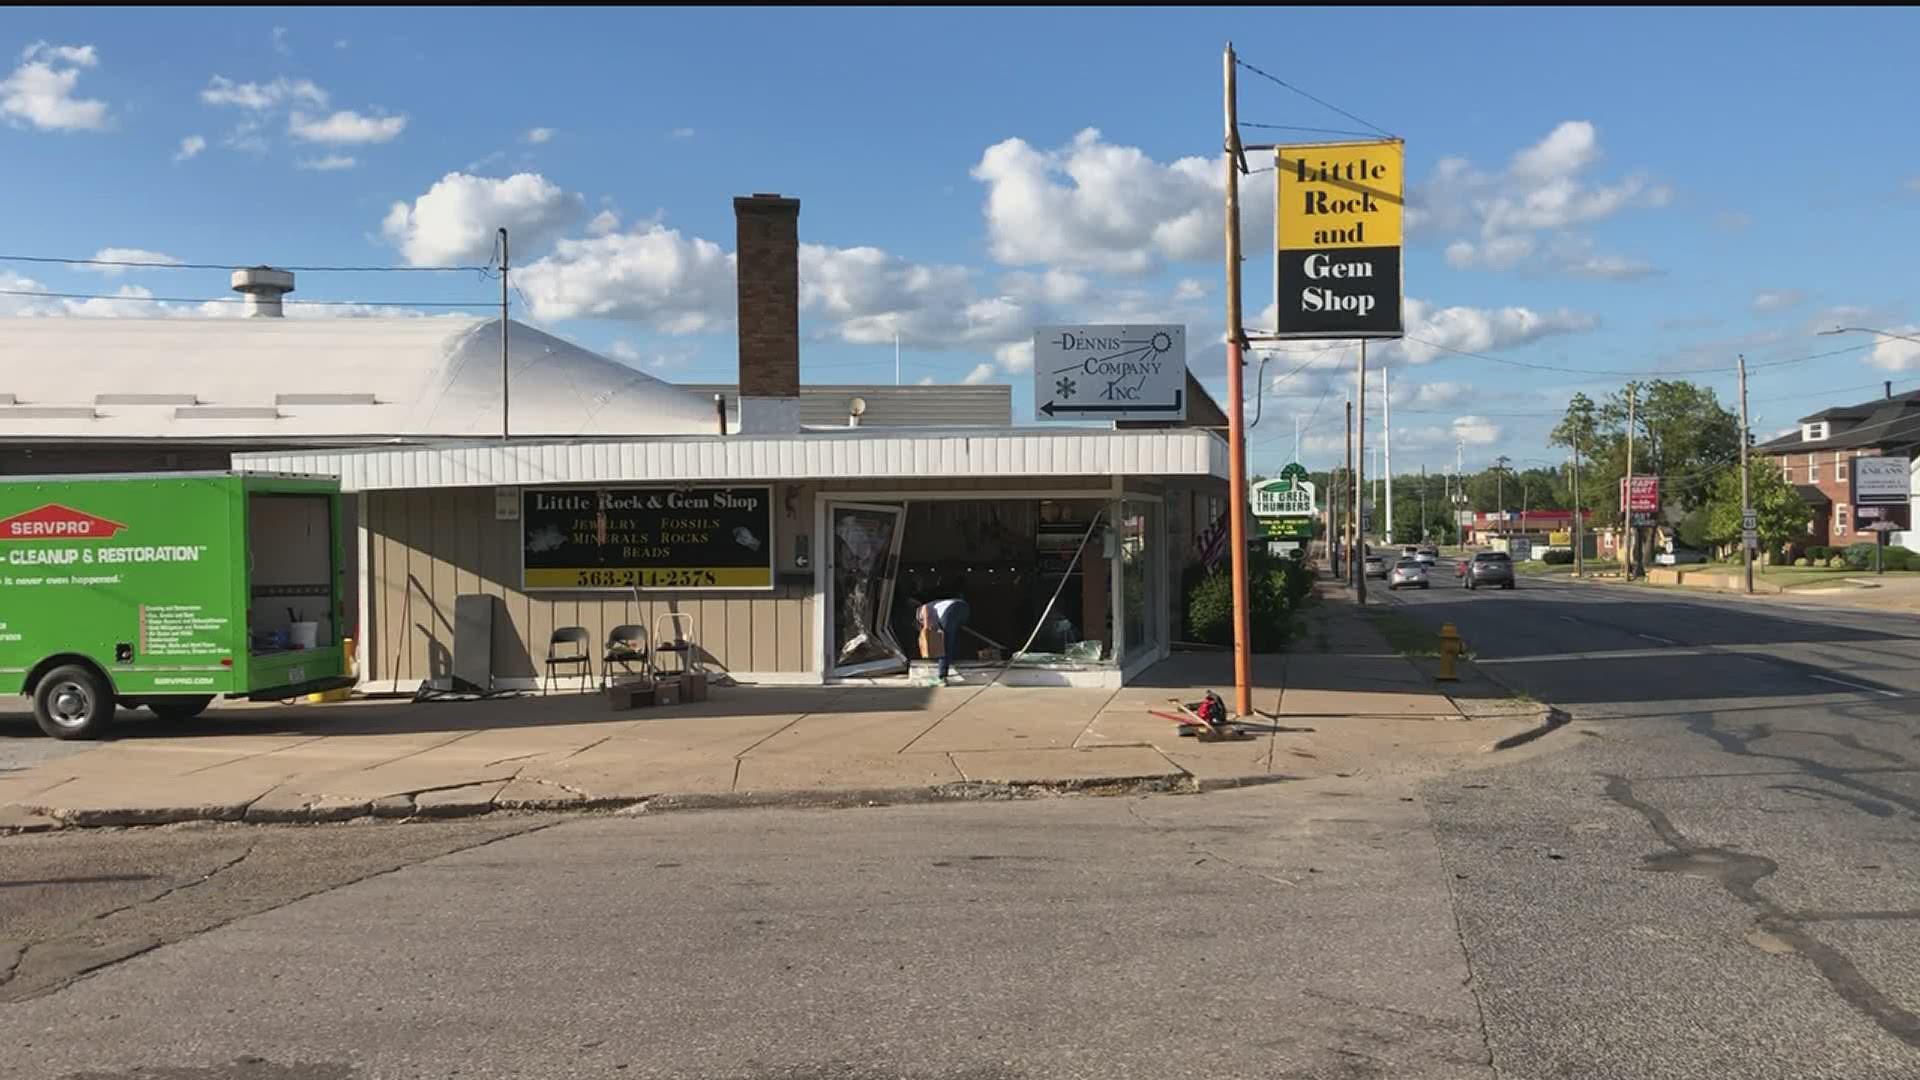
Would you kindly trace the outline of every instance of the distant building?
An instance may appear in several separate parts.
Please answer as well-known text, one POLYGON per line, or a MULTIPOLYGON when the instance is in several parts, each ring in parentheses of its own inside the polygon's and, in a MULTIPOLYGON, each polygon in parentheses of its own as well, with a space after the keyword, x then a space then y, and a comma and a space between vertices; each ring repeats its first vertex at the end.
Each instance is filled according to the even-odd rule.
MULTIPOLYGON (((1812 544, 1835 547, 1873 539, 1871 534, 1862 535, 1850 515, 1850 464, 1855 458, 1898 454, 1911 460, 1920 446, 1920 390, 1894 396, 1889 382, 1883 398, 1854 405, 1828 408, 1799 419, 1797 430, 1756 446, 1755 453, 1764 457, 1799 491, 1812 513, 1806 530, 1812 544)), ((1892 544, 1910 546, 1911 533, 1894 533, 1889 539, 1892 544)))

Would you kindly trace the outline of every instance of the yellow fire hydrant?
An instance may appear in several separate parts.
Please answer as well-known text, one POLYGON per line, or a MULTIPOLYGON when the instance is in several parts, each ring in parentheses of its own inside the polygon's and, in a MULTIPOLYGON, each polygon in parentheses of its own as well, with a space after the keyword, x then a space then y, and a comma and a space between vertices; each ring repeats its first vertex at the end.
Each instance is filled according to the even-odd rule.
POLYGON ((1463 654, 1465 646, 1455 626, 1449 622, 1442 626, 1439 635, 1439 671, 1436 679, 1444 681, 1457 681, 1455 670, 1455 659, 1463 654))

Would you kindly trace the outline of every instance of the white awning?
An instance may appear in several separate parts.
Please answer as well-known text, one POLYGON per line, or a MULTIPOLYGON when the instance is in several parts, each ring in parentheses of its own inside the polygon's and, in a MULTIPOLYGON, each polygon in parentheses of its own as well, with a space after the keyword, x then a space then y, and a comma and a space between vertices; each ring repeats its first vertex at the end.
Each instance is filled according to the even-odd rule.
POLYGON ((345 491, 566 484, 872 479, 1070 477, 1208 478, 1225 481, 1228 476, 1228 447, 1216 433, 1192 429, 1137 431, 1008 429, 921 431, 909 434, 858 430, 773 436, 683 436, 657 439, 478 442, 338 451, 237 453, 232 458, 235 469, 339 476, 345 491))

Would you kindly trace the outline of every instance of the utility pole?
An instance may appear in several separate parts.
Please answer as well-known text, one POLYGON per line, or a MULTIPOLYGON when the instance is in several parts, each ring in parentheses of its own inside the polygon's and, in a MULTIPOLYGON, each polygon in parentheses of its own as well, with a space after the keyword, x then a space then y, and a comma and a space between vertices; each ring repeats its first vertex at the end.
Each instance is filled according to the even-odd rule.
POLYGON ((1388 384, 1387 369, 1383 366, 1381 372, 1383 412, 1384 467, 1386 498, 1386 534, 1390 544, 1394 541, 1393 476, 1391 461, 1391 399, 1388 384))
POLYGON ((1503 455, 1496 458, 1494 464, 1496 475, 1496 509, 1499 516, 1500 526, 1503 533, 1511 531, 1506 528, 1506 515, 1504 499, 1504 476, 1510 461, 1509 457, 1503 455))
POLYGON ((510 396, 509 381, 510 377, 509 344, 509 235, 506 227, 499 227, 498 234, 500 252, 501 314, 500 337, 502 404, 502 442, 510 440, 510 396))
POLYGON ((1421 466, 1420 501, 1421 508, 1419 530, 1421 542, 1425 543, 1429 530, 1429 520, 1427 512, 1428 479, 1424 462, 1421 466))
POLYGON ((1575 551, 1575 577, 1584 576, 1584 513, 1580 490, 1580 432, 1576 429, 1573 440, 1573 487, 1574 505, 1573 532, 1575 551))
MULTIPOLYGON (((1355 498, 1360 510, 1359 520, 1363 537, 1360 552, 1364 556, 1365 494, 1365 453, 1366 449, 1365 430, 1366 408, 1366 339, 1361 339, 1356 380, 1358 389, 1357 427, 1356 431, 1359 451, 1355 463, 1355 498)), ((1361 558, 1356 579, 1356 597, 1359 604, 1364 606, 1366 599, 1365 557, 1361 558)))
POLYGON ((1631 494, 1633 488, 1634 462, 1633 452, 1634 448, 1635 404, 1637 384, 1629 382, 1627 386, 1629 412, 1626 436, 1627 458, 1622 499, 1623 523, 1623 571, 1627 581, 1633 578, 1633 540, 1637 533, 1632 523, 1631 494))
POLYGON ((1355 501, 1353 463, 1354 459, 1353 402, 1350 398, 1346 403, 1346 455, 1343 475, 1342 494, 1346 512, 1343 521, 1343 538, 1347 555, 1347 580, 1350 586, 1356 587, 1356 575, 1355 539, 1357 535, 1358 511, 1355 501))
POLYGON ((1248 597, 1247 496, 1244 396, 1244 331, 1242 320, 1239 180, 1242 157, 1237 118, 1236 58, 1230 41, 1223 54, 1225 147, 1225 239, 1229 429, 1231 573, 1234 609, 1234 657, 1236 714, 1243 719, 1252 715, 1248 597))
POLYGON ((1738 356, 1737 362, 1741 413, 1741 432, 1740 455, 1742 511, 1742 545, 1745 577, 1745 591, 1750 594, 1754 592, 1753 569, 1753 545, 1748 542, 1745 531, 1747 521, 1752 512, 1749 483, 1748 448, 1750 442, 1744 354, 1738 356))

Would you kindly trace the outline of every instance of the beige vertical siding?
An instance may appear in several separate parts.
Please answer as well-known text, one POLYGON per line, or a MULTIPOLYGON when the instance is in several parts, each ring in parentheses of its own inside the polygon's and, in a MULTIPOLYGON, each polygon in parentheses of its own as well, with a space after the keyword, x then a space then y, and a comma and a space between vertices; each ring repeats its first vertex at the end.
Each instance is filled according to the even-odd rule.
MULTIPOLYGON (((615 626, 641 624, 651 636, 661 615, 681 611, 695 618, 694 635, 709 668, 745 674, 804 674, 814 669, 810 583, 778 584, 771 592, 645 592, 637 601, 631 592, 524 592, 520 587, 521 566, 519 524, 494 520, 494 492, 489 488, 371 492, 368 496, 370 607, 367 677, 374 682, 418 680, 444 675, 451 667, 455 602, 459 595, 481 593, 499 598, 494 625, 494 671, 500 679, 527 679, 542 675, 551 632, 557 627, 583 626, 593 638, 597 666, 600 645, 615 626)), ((776 540, 784 572, 791 560, 793 532, 810 527, 811 497, 797 498, 790 518, 776 491, 776 540)))

